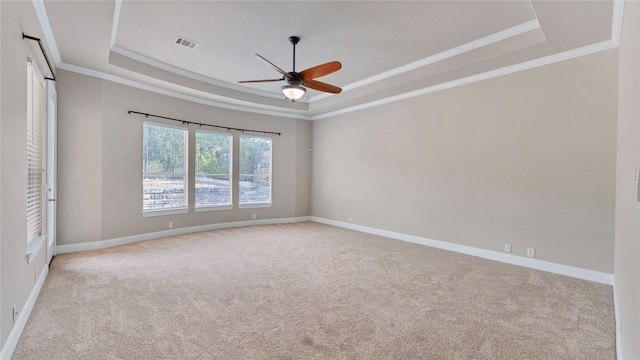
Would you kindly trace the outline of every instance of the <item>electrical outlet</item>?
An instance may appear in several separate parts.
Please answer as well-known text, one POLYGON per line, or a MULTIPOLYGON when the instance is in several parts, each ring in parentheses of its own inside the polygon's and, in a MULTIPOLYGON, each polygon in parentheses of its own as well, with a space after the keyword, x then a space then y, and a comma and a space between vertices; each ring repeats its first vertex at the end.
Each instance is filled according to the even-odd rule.
POLYGON ((173 222, 172 221, 170 222, 169 223, 168 225, 171 230, 173 227, 173 222))
POLYGON ((511 253, 511 244, 505 244, 504 247, 504 251, 508 253, 511 253))
POLYGON ((527 248, 527 256, 533 258, 535 257, 535 249, 533 248, 527 248))
POLYGON ((257 218, 256 214, 252 214, 252 219, 256 220, 255 219, 257 218))
POLYGON ((15 324, 17 320, 18 316, 17 306, 15 304, 12 309, 13 323, 15 324))

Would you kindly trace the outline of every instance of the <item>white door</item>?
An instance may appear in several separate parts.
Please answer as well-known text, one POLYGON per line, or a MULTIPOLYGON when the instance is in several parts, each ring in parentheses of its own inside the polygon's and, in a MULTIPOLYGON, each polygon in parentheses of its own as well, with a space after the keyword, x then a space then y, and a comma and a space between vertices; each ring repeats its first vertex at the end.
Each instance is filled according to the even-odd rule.
POLYGON ((47 163, 46 167, 47 171, 47 177, 46 181, 47 185, 47 210, 46 223, 47 243, 46 249, 47 263, 48 265, 55 254, 56 242, 56 198, 57 194, 56 190, 57 156, 57 93, 55 87, 55 82, 51 80, 47 80, 47 105, 46 109, 47 123, 47 163))

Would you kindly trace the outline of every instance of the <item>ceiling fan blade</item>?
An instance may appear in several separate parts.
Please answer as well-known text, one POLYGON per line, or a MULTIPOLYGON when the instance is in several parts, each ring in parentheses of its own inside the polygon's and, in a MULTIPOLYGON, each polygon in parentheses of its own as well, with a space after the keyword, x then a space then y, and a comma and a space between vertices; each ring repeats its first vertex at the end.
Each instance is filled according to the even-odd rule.
POLYGON ((291 75, 290 75, 285 71, 280 68, 262 56, 258 54, 255 54, 258 58, 270 66, 275 70, 285 76, 291 78, 291 75))
POLYGON ((303 86, 320 91, 332 93, 336 94, 341 93, 342 89, 336 86, 332 85, 322 82, 314 80, 305 80, 303 84, 303 86))
POLYGON ((238 81, 238 83, 253 83, 270 82, 283 81, 284 79, 285 78, 281 78, 279 79, 274 79, 256 80, 250 80, 238 81))
POLYGON ((332 61, 327 63, 310 68, 305 70, 300 73, 302 77, 305 81, 311 80, 319 77, 327 75, 341 69, 342 66, 340 62, 336 61, 332 61))

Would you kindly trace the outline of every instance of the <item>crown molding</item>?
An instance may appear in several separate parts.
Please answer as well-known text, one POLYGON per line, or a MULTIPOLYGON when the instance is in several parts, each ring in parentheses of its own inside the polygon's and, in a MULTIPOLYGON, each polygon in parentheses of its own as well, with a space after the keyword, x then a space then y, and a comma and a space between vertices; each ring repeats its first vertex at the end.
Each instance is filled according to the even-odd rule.
MULTIPOLYGON (((540 25, 537 19, 529 21, 504 30, 441 52, 428 57, 396 68, 376 75, 347 85, 343 87, 343 92, 351 90, 413 70, 474 50, 520 35, 530 31, 541 29, 540 25)), ((309 103, 331 96, 330 94, 321 94, 310 99, 309 103)))
POLYGON ((311 117, 312 120, 317 120, 348 113, 411 98, 461 86, 484 80, 514 73, 571 59, 611 49, 618 46, 612 40, 608 40, 602 42, 563 52, 521 63, 493 70, 448 82, 381 99, 317 115, 311 117))
POLYGON ((45 38, 46 44, 50 51, 56 66, 62 62, 62 60, 52 31, 44 3, 44 0, 32 0, 33 4, 36 14, 41 26, 45 38))
POLYGON ((158 94, 218 108, 272 116, 291 118, 306 120, 311 120, 310 116, 302 114, 292 113, 276 110, 270 110, 266 108, 257 108, 247 105, 236 105, 228 103, 201 98, 165 89, 155 86, 109 74, 99 71, 65 63, 60 63, 57 68, 68 71, 113 82, 151 92, 158 94))
POLYGON ((119 24, 120 14, 121 12, 122 0, 116 0, 115 3, 114 14, 111 32, 110 44, 110 48, 114 48, 117 35, 117 31, 119 24))
MULTIPOLYGON (((291 112, 271 106, 249 103, 222 97, 218 101, 185 94, 102 72, 63 62, 56 44, 44 5, 43 0, 32 0, 46 40, 55 62, 56 68, 91 76, 156 93, 214 107, 273 116, 310 120, 318 120, 407 99, 493 78, 611 49, 618 46, 623 15, 624 0, 613 0, 612 39, 605 41, 490 71, 400 94, 332 111, 311 115, 291 112), (234 105, 228 101, 236 101, 234 105)), ((398 68, 346 86, 346 90, 352 89, 457 55, 533 30, 540 29, 540 24, 536 19, 522 24, 398 68)), ((197 80, 220 86, 211 79, 163 64, 159 63, 116 46, 115 41, 121 8, 121 0, 117 0, 111 39, 112 50, 124 56, 133 56, 133 59, 157 67, 162 64, 162 69, 197 80)), ((308 102, 316 101, 325 95, 318 95, 308 102)))
POLYGON ((620 37, 622 29, 623 16, 624 10, 624 0, 613 0, 612 33, 612 40, 616 45, 619 45, 620 37))
POLYGON ((167 71, 180 76, 216 86, 261 96, 279 99, 283 98, 282 94, 278 95, 273 93, 256 89, 244 87, 239 85, 233 84, 218 80, 169 65, 160 62, 137 53, 120 47, 116 45, 112 45, 110 51, 125 57, 156 68, 167 71))

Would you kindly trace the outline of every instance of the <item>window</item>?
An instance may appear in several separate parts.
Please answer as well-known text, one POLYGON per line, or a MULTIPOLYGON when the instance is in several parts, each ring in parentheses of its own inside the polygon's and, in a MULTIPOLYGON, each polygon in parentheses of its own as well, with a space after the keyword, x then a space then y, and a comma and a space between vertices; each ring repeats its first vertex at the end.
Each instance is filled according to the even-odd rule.
POLYGON ((188 213, 191 205, 198 212, 205 211, 233 209, 236 190, 239 198, 238 203, 239 208, 268 207, 272 205, 272 138, 240 135, 238 145, 234 148, 234 135, 204 130, 190 130, 186 127, 181 127, 145 122, 143 126, 143 212, 143 217, 152 216, 188 213), (238 158, 239 170, 233 170, 233 161, 238 158), (190 161, 195 170, 188 171, 187 166, 190 161), (188 155, 190 148, 194 155, 188 155), (189 144, 189 139, 196 140, 189 144))
POLYGON ((44 78, 37 70, 30 60, 27 60, 27 139, 26 143, 27 151, 27 231, 27 244, 36 243, 41 243, 33 241, 43 236, 45 196, 44 178, 45 174, 44 164, 45 152, 45 89, 44 78))
POLYGON ((184 128, 148 123, 143 124, 143 214, 150 215, 157 213, 165 214, 173 209, 175 213, 187 212, 187 149, 186 145, 188 131, 184 128))
POLYGON ((196 172, 195 175, 195 205, 196 209, 200 208, 227 209, 232 207, 232 165, 232 136, 229 134, 225 134, 196 130, 195 159, 196 172))
POLYGON ((239 157, 240 168, 239 181, 239 203, 240 207, 271 206, 271 178, 272 140, 268 138, 240 136, 239 157))

